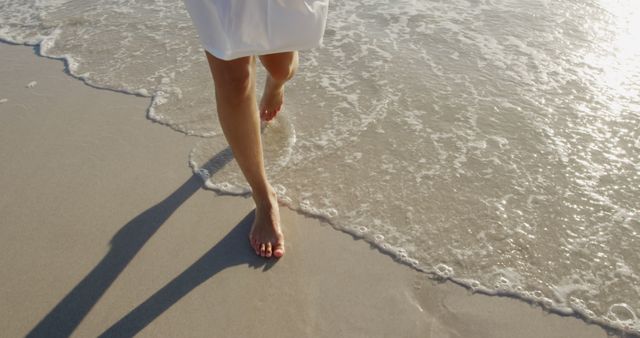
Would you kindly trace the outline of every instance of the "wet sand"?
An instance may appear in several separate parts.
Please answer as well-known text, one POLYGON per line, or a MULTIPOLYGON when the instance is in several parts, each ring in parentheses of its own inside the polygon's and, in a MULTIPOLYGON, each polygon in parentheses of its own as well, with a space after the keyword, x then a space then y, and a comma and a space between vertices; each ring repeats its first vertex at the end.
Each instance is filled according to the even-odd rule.
POLYGON ((1 282, 0 332, 9 337, 29 335, 36 336, 155 336, 222 337, 274 335, 288 337, 607 337, 605 330, 576 318, 559 316, 514 299, 474 294, 452 283, 437 283, 366 244, 334 229, 328 225, 283 208, 282 217, 287 239, 287 255, 278 261, 268 261, 253 255, 246 238, 252 217, 252 204, 249 198, 221 196, 201 188, 201 180, 191 175, 187 162, 188 152, 198 140, 147 120, 144 115, 150 99, 90 87, 66 74, 61 61, 38 57, 31 47, 0 44, 0 101, 0 149, 0 244, 4 254, 0 256, 1 282))

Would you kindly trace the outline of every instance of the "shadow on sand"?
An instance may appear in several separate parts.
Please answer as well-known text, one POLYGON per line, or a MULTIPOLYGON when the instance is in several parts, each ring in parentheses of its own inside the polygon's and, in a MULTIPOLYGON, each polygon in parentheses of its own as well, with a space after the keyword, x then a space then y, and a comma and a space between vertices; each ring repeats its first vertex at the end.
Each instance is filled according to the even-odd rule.
MULTIPOLYGON (((162 201, 146 210, 123 226, 112 239, 110 250, 96 266, 28 333, 27 337, 69 337, 92 308, 146 243, 168 218, 175 211, 203 185, 200 177, 193 175, 174 192, 162 201)), ((140 331, 185 295, 202 283, 227 267, 244 264, 257 268, 263 266, 265 270, 274 264, 254 255, 247 243, 247 234, 254 218, 253 211, 246 216, 221 240, 199 259, 178 276, 140 305, 134 309, 107 330, 100 336, 132 336, 140 331)), ((215 167, 219 170, 232 159, 231 151, 227 148, 214 156, 205 166, 209 168, 215 167)))

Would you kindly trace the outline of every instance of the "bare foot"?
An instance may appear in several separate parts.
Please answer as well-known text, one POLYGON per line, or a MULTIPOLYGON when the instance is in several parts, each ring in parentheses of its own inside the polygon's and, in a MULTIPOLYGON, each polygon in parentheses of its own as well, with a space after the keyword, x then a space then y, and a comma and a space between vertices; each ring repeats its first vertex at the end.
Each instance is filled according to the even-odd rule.
POLYGON ((265 201, 256 201, 255 218, 249 236, 250 243, 257 255, 264 257, 271 257, 273 256, 278 258, 284 255, 284 237, 280 228, 280 218, 277 198, 275 192, 271 191, 269 198, 265 201))
POLYGON ((267 73, 267 78, 265 84, 265 86, 261 100, 259 109, 260 113, 260 118, 265 121, 269 121, 273 119, 281 109, 283 103, 284 95, 284 82, 280 83, 275 80, 269 75, 267 73))

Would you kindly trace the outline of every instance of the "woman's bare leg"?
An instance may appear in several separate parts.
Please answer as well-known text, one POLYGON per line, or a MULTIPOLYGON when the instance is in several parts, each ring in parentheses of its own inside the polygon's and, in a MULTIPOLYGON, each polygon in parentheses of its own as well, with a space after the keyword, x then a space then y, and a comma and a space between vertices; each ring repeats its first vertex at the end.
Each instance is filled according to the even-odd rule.
POLYGON ((264 257, 281 257, 284 253, 284 239, 280 227, 280 218, 277 200, 275 192, 269 183, 265 172, 260 132, 260 121, 256 105, 255 84, 255 57, 247 57, 226 61, 217 58, 207 52, 207 57, 214 81, 218 115, 222 129, 236 160, 252 190, 252 195, 256 205, 255 218, 249 237, 251 245, 258 254, 264 257))
POLYGON ((268 72, 262 97, 259 110, 261 119, 269 121, 275 117, 280 110, 283 103, 284 95, 284 84, 293 77, 298 66, 298 53, 295 51, 291 52, 287 52, 264 55, 259 56, 261 62, 268 72))

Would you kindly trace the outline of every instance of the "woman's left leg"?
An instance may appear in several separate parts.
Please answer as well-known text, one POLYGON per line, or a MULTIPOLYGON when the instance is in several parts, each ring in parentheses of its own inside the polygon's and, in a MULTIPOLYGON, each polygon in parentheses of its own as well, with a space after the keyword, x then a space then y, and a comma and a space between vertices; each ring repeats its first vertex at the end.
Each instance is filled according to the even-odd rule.
POLYGON ((260 61, 268 72, 262 97, 259 108, 260 116, 262 120, 269 121, 274 118, 281 108, 284 98, 284 86, 286 82, 292 78, 296 71, 298 66, 298 51, 287 52, 264 55, 259 56, 260 61))

